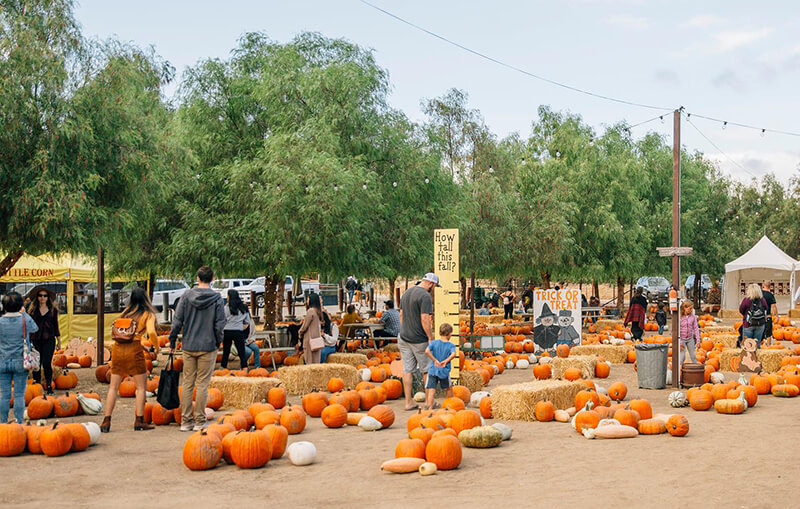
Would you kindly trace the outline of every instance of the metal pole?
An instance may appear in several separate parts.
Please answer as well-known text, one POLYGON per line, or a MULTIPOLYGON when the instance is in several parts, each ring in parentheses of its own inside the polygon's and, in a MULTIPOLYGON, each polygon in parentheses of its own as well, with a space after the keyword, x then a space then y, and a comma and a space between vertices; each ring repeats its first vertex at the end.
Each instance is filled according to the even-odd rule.
POLYGON ((101 365, 105 363, 104 356, 104 287, 105 282, 104 277, 104 251, 102 246, 98 247, 97 264, 97 332, 97 366, 101 365))
MULTIPOLYGON (((681 206, 680 202, 681 188, 680 133, 681 107, 673 113, 674 130, 673 137, 673 200, 672 223, 672 246, 677 248, 681 246, 680 231, 680 214, 681 206)), ((680 368, 679 363, 679 305, 677 310, 673 312, 672 321, 672 385, 676 388, 680 386, 679 379, 680 368)), ((672 283, 676 291, 680 286, 680 258, 675 254, 672 258, 672 283)), ((680 300, 680 293, 677 298, 680 300)))
POLYGON ((475 305, 474 293, 475 285, 475 274, 473 271, 471 274, 470 284, 472 289, 472 296, 469 303, 470 309, 470 322, 469 335, 470 333, 469 341, 472 342, 474 341, 473 335, 474 333, 474 327, 475 305))

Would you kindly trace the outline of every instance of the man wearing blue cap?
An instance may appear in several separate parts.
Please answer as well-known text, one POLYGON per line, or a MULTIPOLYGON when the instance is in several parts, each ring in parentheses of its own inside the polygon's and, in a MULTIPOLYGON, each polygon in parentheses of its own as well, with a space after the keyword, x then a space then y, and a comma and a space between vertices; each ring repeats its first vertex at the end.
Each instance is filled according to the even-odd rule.
POLYGON ((401 326, 398 347, 403 365, 403 384, 406 410, 413 410, 418 407, 412 398, 413 373, 418 369, 426 376, 429 360, 426 354, 428 343, 434 339, 433 328, 433 306, 431 294, 434 287, 439 286, 439 277, 433 273, 427 273, 419 283, 405 292, 400 301, 400 316, 401 326))

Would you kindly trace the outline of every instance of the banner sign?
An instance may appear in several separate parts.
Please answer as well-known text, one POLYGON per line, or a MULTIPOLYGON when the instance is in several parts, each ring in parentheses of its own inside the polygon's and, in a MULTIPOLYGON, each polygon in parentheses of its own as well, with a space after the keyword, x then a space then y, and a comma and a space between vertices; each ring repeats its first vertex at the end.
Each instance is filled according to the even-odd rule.
POLYGON ((553 351, 558 344, 566 344, 570 346, 581 344, 581 291, 576 289, 551 290, 545 289, 536 289, 534 293, 533 309, 535 324, 533 331, 535 351, 553 351))

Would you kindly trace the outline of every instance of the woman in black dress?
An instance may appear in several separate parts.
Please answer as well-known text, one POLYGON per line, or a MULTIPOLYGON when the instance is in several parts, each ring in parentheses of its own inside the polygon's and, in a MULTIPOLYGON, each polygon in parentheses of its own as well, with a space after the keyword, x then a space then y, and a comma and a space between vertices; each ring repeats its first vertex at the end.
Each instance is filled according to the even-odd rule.
POLYGON ((41 357, 40 362, 42 369, 33 373, 34 382, 41 383, 41 375, 44 370, 46 395, 54 394, 52 388, 52 360, 55 350, 61 349, 60 333, 58 319, 58 311, 54 304, 55 293, 43 286, 38 286, 29 293, 31 301, 28 307, 28 313, 36 323, 39 330, 31 335, 31 341, 33 345, 39 352, 41 357))

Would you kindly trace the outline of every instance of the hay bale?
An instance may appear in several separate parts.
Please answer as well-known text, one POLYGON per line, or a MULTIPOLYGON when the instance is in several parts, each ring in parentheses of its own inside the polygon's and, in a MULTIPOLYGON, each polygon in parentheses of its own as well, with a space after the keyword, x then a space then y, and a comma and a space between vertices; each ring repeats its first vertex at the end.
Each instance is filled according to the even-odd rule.
POLYGON ((709 337, 714 343, 721 343, 725 346, 723 347, 732 349, 737 347, 738 339, 738 334, 732 333, 728 334, 716 334, 709 337))
POLYGON ((387 353, 399 352, 399 348, 397 344, 398 343, 390 343, 385 346, 383 350, 387 353))
POLYGON ((472 392, 483 390, 483 380, 480 374, 476 371, 470 371, 460 370, 459 373, 460 378, 458 384, 464 386, 472 392))
POLYGON ((332 353, 327 357, 326 363, 343 364, 355 367, 359 365, 367 365, 367 356, 360 353, 332 353))
POLYGON ((742 315, 738 309, 720 309, 718 313, 718 317, 724 319, 741 319, 742 315))
POLYGON ((713 336, 719 335, 721 334, 725 335, 732 334, 736 334, 736 330, 731 326, 707 326, 709 327, 702 328, 700 332, 706 332, 713 336))
POLYGON ((212 376, 209 387, 219 389, 222 393, 224 397, 223 408, 245 409, 255 402, 259 402, 266 399, 268 391, 272 388, 282 384, 277 378, 255 377, 212 376))
POLYGON ((604 345, 581 345, 571 348, 570 352, 570 356, 601 356, 607 361, 613 364, 623 364, 627 362, 627 352, 635 349, 632 345, 604 345))
POLYGON ((553 358, 552 367, 553 372, 552 375, 554 379, 562 379, 565 371, 570 368, 576 368, 580 369, 582 378, 589 379, 593 377, 595 372, 596 357, 591 355, 571 355, 566 358, 557 357, 553 358))
POLYGON ((353 388, 359 382, 356 368, 351 365, 331 363, 325 364, 313 364, 298 366, 281 367, 278 371, 278 377, 288 392, 294 394, 305 394, 315 389, 325 390, 329 379, 333 377, 342 378, 345 387, 353 388))
MULTIPOLYGON (((792 353, 787 349, 766 349, 762 348, 757 351, 757 357, 765 372, 772 373, 776 372, 780 369, 782 359, 792 353)), ((742 349, 738 348, 725 348, 720 355, 720 371, 733 371, 730 364, 732 359, 741 355, 742 349)))
POLYGON ((615 325, 623 325, 623 320, 619 319, 600 319, 595 323, 596 331, 600 332, 606 329, 607 326, 610 329, 615 329, 615 325))
POLYGON ((557 409, 563 409, 573 407, 576 394, 585 388, 584 383, 558 380, 537 380, 531 382, 501 386, 492 391, 492 407, 494 419, 534 421, 534 406, 539 401, 551 401, 557 409))
POLYGON ((369 348, 365 349, 357 349, 354 353, 364 355, 367 359, 372 358, 374 355, 376 350, 373 348, 369 348))

